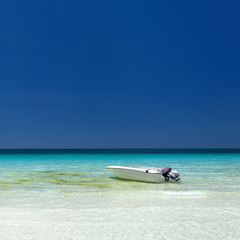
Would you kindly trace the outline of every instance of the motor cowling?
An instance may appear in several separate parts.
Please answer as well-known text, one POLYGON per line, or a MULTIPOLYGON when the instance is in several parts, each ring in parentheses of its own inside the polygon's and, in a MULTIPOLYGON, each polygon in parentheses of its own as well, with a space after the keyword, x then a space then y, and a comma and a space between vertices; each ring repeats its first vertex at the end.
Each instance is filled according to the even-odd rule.
POLYGON ((170 177, 172 179, 175 181, 179 181, 180 180, 175 174, 171 173, 171 169, 172 170, 170 167, 166 167, 166 168, 161 170, 162 175, 165 179, 165 182, 168 182, 170 177))

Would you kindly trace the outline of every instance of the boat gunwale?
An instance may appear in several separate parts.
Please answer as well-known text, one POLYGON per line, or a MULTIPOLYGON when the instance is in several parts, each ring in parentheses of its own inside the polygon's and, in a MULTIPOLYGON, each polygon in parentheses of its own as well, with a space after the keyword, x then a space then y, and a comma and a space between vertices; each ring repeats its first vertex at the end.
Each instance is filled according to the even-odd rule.
MULTIPOLYGON (((136 172, 136 171, 141 173, 150 174, 158 174, 162 175, 161 171, 159 169, 158 171, 160 172, 147 172, 145 171, 149 169, 144 170, 142 169, 135 169, 137 170, 133 169, 130 169, 122 168, 119 166, 120 167, 116 166, 117 167, 113 166, 110 166, 106 168, 110 171, 110 169, 123 170, 127 171, 131 171, 136 172)), ((151 170, 150 168, 149 170, 151 170)))

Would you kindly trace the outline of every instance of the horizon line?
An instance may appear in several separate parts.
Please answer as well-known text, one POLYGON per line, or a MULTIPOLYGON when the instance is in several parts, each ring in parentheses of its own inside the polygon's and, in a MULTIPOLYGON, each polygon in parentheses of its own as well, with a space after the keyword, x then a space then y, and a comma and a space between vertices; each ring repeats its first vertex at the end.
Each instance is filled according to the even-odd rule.
POLYGON ((119 150, 117 149, 122 150, 196 150, 200 149, 199 150, 207 149, 211 150, 218 149, 239 149, 240 151, 240 146, 239 148, 233 147, 234 148, 226 147, 188 147, 180 148, 176 147, 172 148, 173 147, 161 148, 144 148, 138 147, 134 148, 128 147, 121 147, 119 148, 0 148, 0 150, 119 150))

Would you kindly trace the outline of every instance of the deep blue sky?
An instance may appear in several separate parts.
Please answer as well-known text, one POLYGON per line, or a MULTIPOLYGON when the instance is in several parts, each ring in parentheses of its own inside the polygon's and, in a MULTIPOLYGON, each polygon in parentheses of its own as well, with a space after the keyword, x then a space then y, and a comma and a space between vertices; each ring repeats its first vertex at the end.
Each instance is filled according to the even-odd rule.
POLYGON ((98 0, 52 1, 9 0, 0 3, 0 148, 167 148, 205 148, 220 147, 233 148, 240 147, 240 17, 239 10, 240 4, 236 1, 181 1, 177 0, 167 1, 98 0))

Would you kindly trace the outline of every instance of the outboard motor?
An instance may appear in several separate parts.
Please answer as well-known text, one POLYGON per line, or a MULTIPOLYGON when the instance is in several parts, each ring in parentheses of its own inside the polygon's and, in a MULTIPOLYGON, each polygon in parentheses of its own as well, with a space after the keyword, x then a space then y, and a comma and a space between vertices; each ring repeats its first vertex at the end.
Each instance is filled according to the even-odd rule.
POLYGON ((179 176, 174 175, 176 174, 171 173, 171 170, 173 170, 169 167, 166 168, 162 170, 161 171, 162 175, 165 179, 165 182, 168 182, 170 177, 172 179, 175 181, 179 181, 181 179, 177 177, 179 176))

